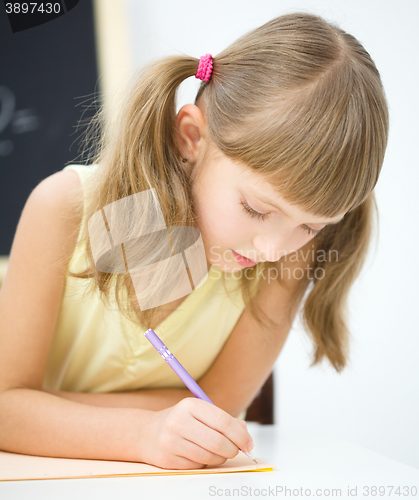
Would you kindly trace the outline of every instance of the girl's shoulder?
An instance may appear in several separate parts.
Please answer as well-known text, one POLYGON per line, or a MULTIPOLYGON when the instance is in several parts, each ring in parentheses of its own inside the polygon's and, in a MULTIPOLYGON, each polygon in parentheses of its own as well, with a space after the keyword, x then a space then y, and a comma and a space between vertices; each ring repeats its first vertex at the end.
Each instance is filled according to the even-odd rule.
POLYGON ((75 171, 69 169, 65 169, 54 173, 42 180, 34 189, 31 193, 28 202, 35 203, 38 210, 45 210, 45 214, 49 213, 51 217, 58 214, 47 210, 49 208, 60 208, 64 210, 71 208, 73 210, 66 212, 70 215, 75 215, 82 207, 82 183, 80 178, 75 171))
POLYGON ((84 207, 83 182, 80 176, 74 171, 70 169, 63 169, 43 179, 34 189, 31 193, 26 203, 27 209, 53 231, 59 232, 66 242, 65 255, 64 260, 67 261, 69 256, 73 253, 77 241, 78 241, 84 213, 84 207))

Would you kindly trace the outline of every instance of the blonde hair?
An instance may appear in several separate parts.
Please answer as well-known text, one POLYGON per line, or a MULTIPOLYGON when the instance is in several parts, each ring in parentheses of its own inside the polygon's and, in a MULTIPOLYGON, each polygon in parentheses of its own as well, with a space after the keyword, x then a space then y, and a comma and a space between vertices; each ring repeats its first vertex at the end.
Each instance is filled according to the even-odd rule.
MULTIPOLYGON (((306 293, 302 314, 304 326, 313 339, 315 349, 312 366, 326 357, 337 371, 343 370, 348 358, 348 331, 346 323, 346 301, 351 286, 363 266, 371 236, 375 203, 373 191, 383 163, 388 134, 388 110, 380 76, 370 56, 355 38, 338 27, 315 15, 302 13, 280 16, 244 35, 215 57, 211 81, 201 83, 196 100, 202 99, 205 107, 208 130, 211 140, 224 155, 242 162, 269 181, 283 198, 316 216, 329 218, 346 211, 344 219, 336 225, 327 226, 312 241, 316 251, 337 250, 339 261, 313 259, 313 268, 325 271, 322 279, 303 277, 295 298, 296 306, 306 293)), ((120 117, 112 123, 103 123, 103 110, 94 117, 87 136, 100 130, 100 137, 89 161, 100 165, 89 188, 89 200, 80 244, 85 245, 89 266, 82 272, 68 274, 75 277, 91 279, 91 288, 98 288, 106 301, 113 292, 123 314, 148 329, 160 308, 141 311, 130 287, 130 274, 104 273, 96 269, 90 247, 87 226, 90 216, 112 202, 147 189, 155 189, 167 226, 195 226, 197 221, 191 194, 191 182, 184 168, 176 141, 176 92, 180 83, 196 73, 199 59, 185 56, 171 56, 148 65, 136 79, 121 109, 120 117), (123 290, 129 291, 129 301, 124 299, 123 290)), ((239 283, 246 306, 260 324, 273 323, 256 304, 258 290, 252 285, 257 272, 256 266, 241 275, 239 283)), ((264 266, 269 270, 279 264, 266 262, 264 266)))

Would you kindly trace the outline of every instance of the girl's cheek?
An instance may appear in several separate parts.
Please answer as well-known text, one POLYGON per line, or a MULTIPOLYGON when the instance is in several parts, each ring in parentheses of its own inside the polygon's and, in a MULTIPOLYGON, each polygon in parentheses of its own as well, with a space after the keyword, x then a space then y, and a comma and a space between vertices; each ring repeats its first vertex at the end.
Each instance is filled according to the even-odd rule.
POLYGON ((296 240, 292 243, 292 248, 286 253, 291 253, 296 251, 303 247, 305 245, 311 240, 315 237, 313 235, 309 235, 305 236, 303 233, 300 237, 299 235, 296 240))

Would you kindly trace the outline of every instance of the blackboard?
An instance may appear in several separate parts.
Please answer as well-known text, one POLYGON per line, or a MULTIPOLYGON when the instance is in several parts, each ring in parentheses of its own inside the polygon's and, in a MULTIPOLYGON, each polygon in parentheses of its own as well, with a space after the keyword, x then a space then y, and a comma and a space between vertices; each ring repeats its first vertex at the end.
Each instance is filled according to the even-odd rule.
POLYGON ((0 225, 1 229, 0 244, 0 256, 9 254, 19 218, 29 194, 40 181, 53 173, 63 169, 67 164, 80 161, 81 146, 80 141, 85 127, 83 123, 93 116, 97 108, 94 103, 99 97, 97 61, 92 0, 82 0, 73 3, 71 10, 62 2, 63 14, 48 22, 14 33, 5 8, 5 3, 0 2, 0 225))

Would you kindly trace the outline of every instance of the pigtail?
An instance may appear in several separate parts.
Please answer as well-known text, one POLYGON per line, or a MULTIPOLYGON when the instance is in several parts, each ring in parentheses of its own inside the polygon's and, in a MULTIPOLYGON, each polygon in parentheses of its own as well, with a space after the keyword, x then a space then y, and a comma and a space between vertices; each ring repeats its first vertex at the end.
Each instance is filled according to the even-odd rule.
POLYGON ((341 222, 334 226, 328 226, 327 230, 319 240, 317 247, 313 273, 314 279, 314 284, 304 304, 302 315, 303 324, 306 331, 311 337, 315 345, 314 357, 311 366, 318 364, 325 356, 339 373, 345 366, 347 361, 349 341, 349 334, 347 326, 347 298, 351 286, 360 272, 367 255, 372 228, 373 214, 378 212, 373 191, 363 203, 347 214, 341 222))
MULTIPOLYGON (((172 56, 154 62, 137 72, 129 83, 117 116, 109 117, 106 109, 102 108, 91 123, 86 136, 100 129, 100 138, 97 142, 97 150, 89 160, 98 165, 98 170, 83 184, 86 191, 85 219, 78 245, 85 245, 88 266, 84 269, 66 270, 69 277, 89 279, 87 293, 99 289, 103 301, 108 308, 117 307, 127 318, 148 328, 159 309, 155 307, 141 311, 129 273, 102 272, 96 268, 90 244, 88 222, 91 217, 106 206, 140 192, 154 189, 166 226, 194 226, 195 217, 189 177, 182 166, 182 159, 176 142, 176 91, 184 80, 196 74, 199 60, 185 56, 172 56)), ((155 278, 149 289, 158 290, 164 277, 155 278)), ((172 245, 177 244, 172 237, 172 245)))
MULTIPOLYGON (((156 190, 164 214, 168 216, 167 225, 184 223, 183 213, 189 215, 190 201, 186 196, 189 181, 182 167, 181 157, 176 144, 176 91, 183 81, 196 73, 198 59, 181 56, 172 56, 152 63, 135 76, 133 89, 128 92, 129 96, 121 113, 120 122, 114 131, 113 137, 118 137, 119 147, 115 145, 109 148, 117 153, 113 157, 101 159, 114 168, 119 164, 127 174, 120 176, 120 181, 116 188, 126 195, 152 188, 156 190)), ((104 183, 110 177, 103 171, 104 183)))

